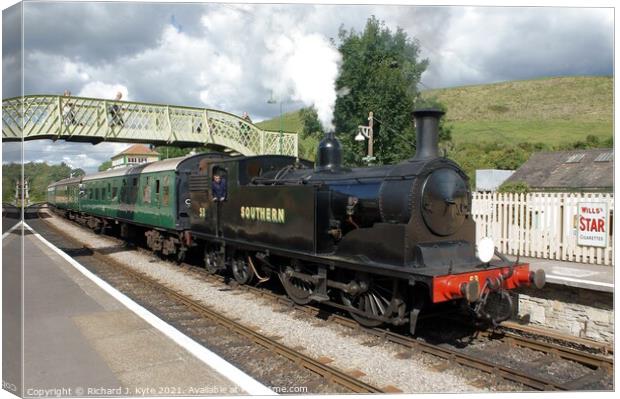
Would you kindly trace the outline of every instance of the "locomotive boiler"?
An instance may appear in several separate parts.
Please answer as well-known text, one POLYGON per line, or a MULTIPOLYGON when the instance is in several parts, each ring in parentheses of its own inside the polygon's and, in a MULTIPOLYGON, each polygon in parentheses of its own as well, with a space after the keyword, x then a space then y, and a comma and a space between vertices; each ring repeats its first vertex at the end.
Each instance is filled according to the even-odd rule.
POLYGON ((416 155, 398 164, 350 169, 342 165, 341 147, 334 135, 329 134, 319 143, 315 167, 293 163, 285 157, 255 157, 224 161, 212 166, 212 173, 225 172, 229 182, 229 196, 225 202, 210 203, 208 193, 201 191, 192 196, 193 214, 211 214, 211 218, 197 217, 192 220, 192 236, 210 241, 205 257, 206 264, 215 270, 229 267, 237 280, 243 283, 277 274, 289 296, 297 303, 323 302, 345 309, 360 323, 368 326, 409 323, 411 331, 415 330, 419 312, 428 305, 459 300, 468 301, 478 316, 489 318, 496 322, 508 317, 513 308, 506 290, 535 283, 538 287, 544 284, 544 272, 531 273, 527 264, 512 264, 502 256, 492 259, 494 247, 484 240, 484 254, 476 253, 475 224, 471 215, 471 196, 466 175, 456 163, 438 155, 438 125, 442 112, 433 108, 414 111, 417 140, 416 155), (485 307, 489 292, 496 292, 509 305, 502 315, 491 315, 485 307))
POLYGON ((321 302, 344 310, 364 326, 405 325, 414 333, 420 313, 441 304, 464 304, 476 315, 496 323, 509 317, 513 310, 509 290, 530 285, 543 287, 545 278, 543 270, 531 271, 528 264, 509 261, 496 251, 490 238, 476 243, 475 224, 471 214, 471 195, 466 174, 455 162, 438 155, 438 125, 442 112, 435 109, 422 109, 413 112, 416 129, 416 152, 411 158, 394 165, 349 168, 343 165, 340 143, 331 133, 319 143, 316 164, 288 156, 270 155, 233 157, 222 153, 204 153, 62 180, 48 186, 48 203, 58 212, 93 229, 116 232, 122 237, 132 239, 141 237, 153 251, 182 260, 189 251, 201 251, 206 269, 211 273, 226 271, 241 285, 278 278, 289 296, 297 303, 321 302), (490 295, 498 296, 501 312, 493 311, 487 306, 490 295), (214 196, 213 179, 225 185, 214 196))

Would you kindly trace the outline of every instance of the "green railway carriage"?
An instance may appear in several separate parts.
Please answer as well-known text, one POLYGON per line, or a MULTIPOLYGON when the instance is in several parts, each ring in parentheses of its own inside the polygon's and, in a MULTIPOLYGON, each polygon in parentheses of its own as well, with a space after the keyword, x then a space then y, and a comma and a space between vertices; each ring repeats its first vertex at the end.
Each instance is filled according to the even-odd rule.
POLYGON ((124 168, 111 170, 73 179, 67 179, 51 184, 48 188, 48 203, 71 219, 97 230, 118 229, 122 238, 145 237, 147 246, 166 255, 177 254, 180 259, 191 244, 190 225, 191 198, 189 192, 189 176, 203 169, 213 160, 231 159, 227 154, 217 153, 202 153, 191 156, 175 158, 124 168))
POLYGON ((187 187, 185 183, 192 170, 197 170, 202 159, 228 157, 218 153, 205 153, 187 157, 174 158, 131 167, 102 172, 83 177, 81 189, 80 211, 89 215, 126 222, 160 230, 186 230, 189 226, 189 207, 187 187))
POLYGON ((149 164, 102 172, 84 177, 82 181, 81 211, 86 214, 107 219, 130 222, 135 224, 164 229, 177 229, 175 199, 177 192, 175 185, 175 169, 168 166, 177 160, 166 160, 149 164))
POLYGON ((60 209, 74 211, 79 211, 79 187, 82 177, 75 177, 61 180, 53 183, 48 186, 47 193, 47 199, 48 203, 53 205, 60 209))

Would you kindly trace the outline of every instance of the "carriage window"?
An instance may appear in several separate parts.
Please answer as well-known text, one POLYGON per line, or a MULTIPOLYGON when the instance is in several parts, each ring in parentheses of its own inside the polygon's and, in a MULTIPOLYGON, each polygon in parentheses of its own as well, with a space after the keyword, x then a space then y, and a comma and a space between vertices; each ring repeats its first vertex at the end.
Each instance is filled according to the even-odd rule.
POLYGON ((99 198, 99 188, 95 188, 95 200, 98 200, 99 198))
POLYGON ((163 195, 162 202, 164 206, 167 206, 169 202, 169 177, 167 176, 165 176, 163 180, 163 185, 164 183, 163 190, 163 195))
POLYGON ((127 203, 127 183, 126 179, 123 179, 122 181, 122 185, 120 193, 121 202, 126 203, 127 203))
POLYGON ((160 181, 158 178, 156 181, 156 191, 155 189, 156 194, 159 194, 160 192, 160 181))
POLYGON ((133 179, 133 184, 132 184, 135 188, 138 184, 138 178, 136 177, 134 178, 133 179))
POLYGON ((106 199, 106 191, 105 186, 103 189, 102 187, 101 194, 101 199, 104 200, 106 199))
POLYGON ((151 202, 151 187, 149 184, 149 179, 147 176, 146 180, 146 184, 144 185, 143 192, 143 202, 146 203, 150 204, 151 202))
POLYGON ((89 199, 93 199, 93 190, 94 189, 90 188, 88 190, 88 197, 89 199))
POLYGON ((117 198, 117 191, 118 191, 117 187, 113 187, 112 190, 112 200, 116 200, 117 198))

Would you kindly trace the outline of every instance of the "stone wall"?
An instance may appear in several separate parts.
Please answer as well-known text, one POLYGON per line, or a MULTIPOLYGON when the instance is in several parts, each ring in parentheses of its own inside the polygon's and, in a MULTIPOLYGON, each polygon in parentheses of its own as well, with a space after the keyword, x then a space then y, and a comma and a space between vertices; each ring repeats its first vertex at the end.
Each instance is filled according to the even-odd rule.
POLYGON ((515 321, 528 322, 533 325, 537 325, 575 336, 613 344, 614 330, 613 295, 609 293, 548 283, 542 290, 532 289, 519 289, 513 297, 516 309, 515 321))

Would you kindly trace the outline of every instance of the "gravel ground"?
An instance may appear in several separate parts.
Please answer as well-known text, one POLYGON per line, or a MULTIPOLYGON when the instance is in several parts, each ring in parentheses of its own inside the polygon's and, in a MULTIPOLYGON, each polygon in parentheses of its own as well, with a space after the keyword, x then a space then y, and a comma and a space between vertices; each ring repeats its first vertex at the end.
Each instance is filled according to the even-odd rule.
MULTIPOLYGON (((348 334, 345 327, 318 321, 311 322, 292 311, 284 311, 280 305, 268 306, 264 300, 258 300, 252 293, 228 290, 182 272, 174 265, 151 255, 132 250, 110 251, 110 257, 163 282, 172 288, 199 301, 232 318, 238 318, 238 322, 254 328, 266 335, 282 337, 281 342, 316 358, 327 357, 334 360, 329 365, 345 370, 361 370, 365 375, 361 379, 376 386, 383 387, 391 385, 407 393, 442 392, 488 392, 489 388, 472 385, 472 376, 461 368, 433 371, 433 360, 426 356, 400 359, 395 355, 402 354, 404 349, 388 343, 372 344, 367 334, 348 334)), ((45 220, 94 249, 120 247, 116 239, 95 234, 57 216, 45 220)))

